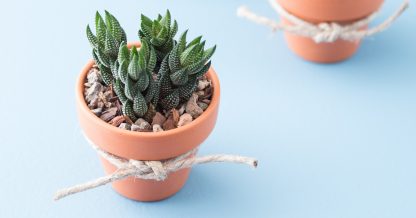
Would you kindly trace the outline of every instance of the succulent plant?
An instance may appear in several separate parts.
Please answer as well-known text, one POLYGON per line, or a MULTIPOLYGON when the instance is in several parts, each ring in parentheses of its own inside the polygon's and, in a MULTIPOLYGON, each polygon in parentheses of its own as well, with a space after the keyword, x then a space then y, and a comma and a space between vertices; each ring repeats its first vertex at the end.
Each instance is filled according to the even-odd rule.
POLYGON ((138 33, 142 43, 139 49, 133 46, 130 50, 126 44, 126 34, 115 17, 106 11, 104 21, 97 11, 96 16, 96 37, 92 32, 89 26, 87 26, 87 36, 93 49, 93 58, 99 67, 104 82, 108 85, 112 85, 115 92, 122 104, 122 112, 134 122, 139 118, 151 118, 156 108, 167 110, 178 107, 180 103, 187 102, 196 89, 199 77, 203 76, 208 70, 211 64, 210 60, 217 46, 204 50, 205 43, 200 36, 187 43, 187 30, 182 34, 177 42, 174 38, 179 27, 175 20, 171 26, 171 16, 168 10, 163 18, 160 14, 157 19, 153 21, 142 14, 141 28, 138 33))
POLYGON ((96 35, 93 34, 89 25, 87 25, 86 31, 87 37, 93 49, 93 57, 101 72, 103 80, 108 86, 113 82, 113 78, 117 73, 118 68, 119 64, 117 60, 118 53, 121 42, 127 42, 126 34, 117 19, 111 14, 107 11, 105 11, 105 21, 102 17, 98 11, 96 13, 95 19, 96 35))
POLYGON ((147 40, 155 49, 158 59, 158 66, 164 58, 172 49, 174 45, 174 38, 176 34, 178 29, 178 25, 175 19, 171 26, 171 15, 168 9, 164 17, 159 14, 157 19, 153 20, 149 18, 142 14, 141 17, 141 22, 140 29, 138 32, 139 37, 141 41, 147 40))
POLYGON ((122 108, 123 114, 129 117, 134 121, 139 117, 143 117, 147 113, 149 104, 157 104, 159 87, 153 77, 153 73, 156 65, 156 56, 155 49, 149 45, 149 44, 146 40, 142 42, 139 52, 134 45, 130 51, 124 42, 121 46, 118 53, 118 61, 120 64, 117 73, 115 76, 114 90, 122 103, 123 107, 122 108))
POLYGON ((202 36, 197 37, 189 43, 186 42, 187 31, 185 31, 180 38, 172 50, 162 63, 159 71, 160 95, 161 100, 159 102, 162 107, 167 110, 177 107, 179 103, 183 102, 188 100, 196 89, 197 85, 197 79, 206 73, 210 67, 211 64, 210 59, 216 50, 216 46, 210 48, 204 51, 205 41, 201 42, 202 36))

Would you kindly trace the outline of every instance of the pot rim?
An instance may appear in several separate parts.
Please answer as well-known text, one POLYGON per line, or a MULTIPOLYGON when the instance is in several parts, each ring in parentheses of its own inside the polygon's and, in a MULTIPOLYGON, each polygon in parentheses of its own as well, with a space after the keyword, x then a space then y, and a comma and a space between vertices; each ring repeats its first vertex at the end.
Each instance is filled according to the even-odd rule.
MULTIPOLYGON (((215 113, 215 109, 216 109, 219 103, 220 93, 220 85, 218 77, 212 65, 206 74, 211 81, 213 90, 211 101, 207 109, 197 118, 190 123, 184 126, 178 127, 173 129, 160 132, 138 132, 129 130, 121 129, 106 122, 102 120, 91 111, 87 105, 84 95, 84 87, 85 79, 89 71, 95 63, 93 59, 90 59, 87 63, 82 69, 81 73, 78 77, 76 84, 76 100, 79 105, 81 110, 87 115, 89 120, 102 127, 115 132, 121 135, 127 135, 137 137, 151 138, 158 137, 175 135, 197 126, 201 123, 205 122, 211 114, 215 113)), ((140 42, 127 43, 129 47, 133 46, 140 47, 140 42)))

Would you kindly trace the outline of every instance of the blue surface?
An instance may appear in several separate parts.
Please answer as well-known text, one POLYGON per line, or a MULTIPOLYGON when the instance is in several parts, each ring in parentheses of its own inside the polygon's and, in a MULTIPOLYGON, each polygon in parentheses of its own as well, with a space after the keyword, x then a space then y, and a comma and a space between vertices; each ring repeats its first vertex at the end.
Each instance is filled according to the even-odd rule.
MULTIPOLYGON (((416 17, 415 8, 411 7, 388 31, 366 40, 356 55, 347 61, 331 65, 320 65, 303 61, 288 50, 280 32, 272 36, 267 28, 255 25, 235 16, 236 7, 245 3, 258 13, 278 18, 265 1, 142 1, 46 1, 17 1, 2 2, 0 9, 2 24, 0 38, 1 85, 0 90, 1 113, 0 138, 1 143, 0 172, 0 217, 61 217, 309 217, 416 217, 416 85, 416 17), (98 158, 82 137, 75 113, 74 86, 77 75, 90 56, 90 49, 84 33, 86 24, 93 23, 95 10, 108 9, 115 14, 126 30, 130 41, 136 40, 140 12, 152 17, 169 8, 179 22, 181 31, 188 27, 192 36, 203 34, 210 45, 219 44, 213 62, 222 82, 222 99, 219 119, 215 130, 202 146, 201 153, 235 153, 257 157, 261 163, 257 171, 241 165, 217 164, 195 167, 185 187, 174 197, 155 203, 139 203, 121 197, 107 186, 53 202, 52 195, 57 189, 93 179, 103 174, 98 158)), ((399 1, 388 1, 381 16, 385 17, 399 5, 399 1)))

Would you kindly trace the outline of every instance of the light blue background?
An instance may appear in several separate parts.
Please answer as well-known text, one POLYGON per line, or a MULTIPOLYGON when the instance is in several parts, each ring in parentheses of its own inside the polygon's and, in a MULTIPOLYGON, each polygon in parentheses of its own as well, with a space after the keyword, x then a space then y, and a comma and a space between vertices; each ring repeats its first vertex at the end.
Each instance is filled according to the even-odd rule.
MULTIPOLYGON (((0 145, 0 217, 187 217, 416 217, 416 85, 416 10, 412 6, 388 31, 366 40, 354 58, 342 63, 330 65, 320 65, 303 61, 288 50, 281 33, 271 35, 269 29, 235 17, 236 8, 243 3, 265 16, 278 18, 266 1, 184 1, 92 1, 1 1, 0 60, 1 64, 0 107, 0 145), (181 31, 188 27, 192 36, 203 34, 210 45, 217 44, 218 49, 213 61, 222 85, 220 116, 215 130, 202 146, 201 154, 232 153, 257 157, 260 162, 256 170, 241 165, 215 164, 195 167, 185 187, 176 196, 157 203, 140 203, 123 198, 107 186, 66 198, 54 203, 51 197, 57 189, 87 181, 103 174, 98 158, 82 137, 75 111, 74 88, 77 75, 90 56, 90 48, 85 36, 85 25, 93 22, 95 10, 109 9, 120 21, 127 32, 130 41, 136 40, 140 12, 152 17, 168 8, 179 22, 181 31)), ((385 17, 398 7, 399 1, 389 0, 381 16, 385 17)))

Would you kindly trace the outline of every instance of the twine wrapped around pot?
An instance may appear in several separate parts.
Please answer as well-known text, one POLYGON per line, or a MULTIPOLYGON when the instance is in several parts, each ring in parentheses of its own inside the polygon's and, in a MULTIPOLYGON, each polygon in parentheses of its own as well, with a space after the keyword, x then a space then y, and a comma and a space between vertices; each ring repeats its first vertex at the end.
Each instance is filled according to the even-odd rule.
POLYGON ((58 200, 67 196, 91 189, 116 181, 121 180, 127 177, 133 176, 140 179, 162 181, 166 179, 169 173, 177 171, 181 169, 188 168, 198 164, 217 162, 225 162, 245 164, 253 167, 257 167, 258 162, 256 159, 242 156, 221 154, 196 157, 198 147, 182 155, 169 159, 161 161, 152 161, 130 160, 119 157, 103 150, 94 144, 85 136, 86 139, 91 146, 96 150, 99 155, 118 168, 116 171, 108 175, 83 184, 76 185, 71 187, 59 190, 54 196, 54 200, 58 200))
POLYGON ((292 24, 278 23, 266 17, 260 16, 250 11, 245 5, 238 8, 237 15, 245 18, 259 24, 269 26, 273 32, 280 30, 313 39, 317 43, 322 43, 324 42, 329 43, 341 39, 348 41, 355 41, 363 38, 368 37, 385 30, 409 7, 409 1, 405 0, 399 9, 392 15, 382 23, 370 29, 363 30, 362 28, 368 25, 379 13, 380 9, 366 17, 362 19, 347 25, 342 25, 335 22, 314 24, 301 19, 288 12, 278 4, 276 0, 268 0, 274 10, 282 17, 290 22, 292 24))

